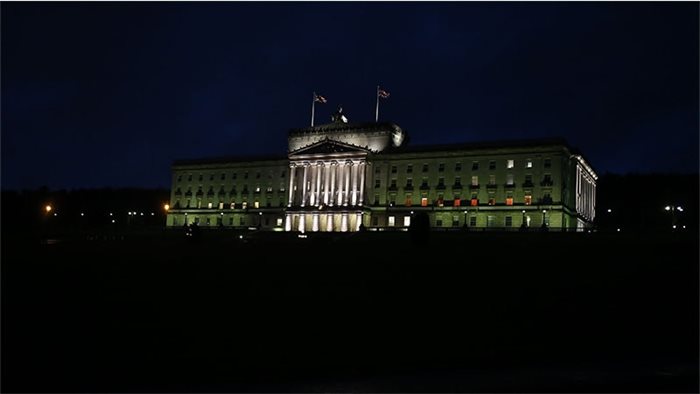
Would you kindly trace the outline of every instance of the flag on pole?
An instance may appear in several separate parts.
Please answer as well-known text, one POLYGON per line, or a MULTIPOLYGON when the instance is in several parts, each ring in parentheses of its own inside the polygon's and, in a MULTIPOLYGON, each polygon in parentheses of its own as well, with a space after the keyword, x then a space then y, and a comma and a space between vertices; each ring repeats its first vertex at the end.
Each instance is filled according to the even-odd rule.
POLYGON ((327 99, 321 95, 314 93, 314 100, 315 102, 326 103, 327 101, 327 99))
POLYGON ((377 93, 379 98, 385 98, 385 99, 389 97, 390 95, 390 93, 382 89, 378 89, 377 93))

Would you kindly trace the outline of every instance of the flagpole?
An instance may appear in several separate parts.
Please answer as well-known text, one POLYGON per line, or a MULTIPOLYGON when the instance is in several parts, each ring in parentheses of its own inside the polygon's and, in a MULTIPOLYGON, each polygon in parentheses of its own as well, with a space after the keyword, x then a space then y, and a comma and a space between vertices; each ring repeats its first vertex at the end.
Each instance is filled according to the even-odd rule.
POLYGON ((315 126, 314 125, 315 110, 316 94, 317 93, 313 92, 312 101, 311 120, 311 127, 315 126))
POLYGON ((375 122, 378 122, 379 104, 379 85, 377 85, 376 95, 376 101, 375 118, 375 122))

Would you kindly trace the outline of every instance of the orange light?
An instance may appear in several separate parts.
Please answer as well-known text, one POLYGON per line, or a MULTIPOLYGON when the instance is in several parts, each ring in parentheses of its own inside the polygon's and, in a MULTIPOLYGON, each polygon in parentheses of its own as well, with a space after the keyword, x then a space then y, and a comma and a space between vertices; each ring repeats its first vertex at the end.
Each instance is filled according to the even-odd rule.
POLYGON ((46 205, 45 207, 45 211, 48 213, 52 210, 52 206, 50 205, 46 205))
POLYGON ((169 204, 164 204, 164 209, 165 211, 169 211, 170 207, 169 204))

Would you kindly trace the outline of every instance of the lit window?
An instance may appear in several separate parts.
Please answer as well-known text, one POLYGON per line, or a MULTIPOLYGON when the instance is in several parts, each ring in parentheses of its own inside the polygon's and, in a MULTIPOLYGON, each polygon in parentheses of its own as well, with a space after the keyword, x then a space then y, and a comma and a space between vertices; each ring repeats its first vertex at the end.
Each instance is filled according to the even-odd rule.
POLYGON ((247 207, 247 202, 244 201, 242 204, 242 209, 246 209, 247 207))
POLYGON ((473 197, 470 201, 470 205, 473 206, 478 206, 478 199, 473 197))
POLYGON ((235 202, 232 202, 230 205, 230 209, 235 209, 235 202))
POLYGON ((525 205, 531 205, 532 201, 532 196, 530 194, 526 194, 524 198, 524 201, 525 205))
POLYGON ((409 207, 412 206, 412 195, 407 193, 405 201, 405 206, 409 207))
POLYGON ((461 206, 461 202, 460 198, 455 198, 454 201, 453 206, 455 207, 459 207, 461 206))
POLYGON ((209 209, 213 208, 213 204, 214 203, 210 202, 209 201, 208 206, 209 209))
POLYGON ((224 208, 224 204, 225 203, 221 202, 219 204, 219 209, 223 209, 224 208))
POLYGON ((388 226, 392 227, 395 226, 395 217, 393 216, 389 216, 388 219, 388 226))
POLYGON ((283 219, 281 218, 277 218, 276 221, 276 226, 278 227, 282 226, 283 223, 283 219))
POLYGON ((404 216, 403 225, 405 227, 409 227, 410 225, 410 216, 404 216))
POLYGON ((509 169, 514 167, 514 160, 507 160, 507 168, 509 169))
POLYGON ((260 187, 259 186, 255 188, 255 192, 260 192, 260 187))
POLYGON ((477 175, 473 175, 471 178, 471 185, 474 186, 478 186, 479 184, 478 177, 477 175))
POLYGON ((513 198, 514 197, 510 196, 506 198, 506 205, 511 206, 513 205, 513 198))
POLYGON ((426 207, 428 204, 428 198, 426 197, 422 197, 421 200, 421 206, 426 207))
POLYGON ((526 163, 526 168, 532 168, 533 164, 531 159, 528 159, 526 163))
POLYGON ((254 203, 254 208, 256 208, 256 209, 260 207, 259 201, 257 200, 255 200, 254 203))

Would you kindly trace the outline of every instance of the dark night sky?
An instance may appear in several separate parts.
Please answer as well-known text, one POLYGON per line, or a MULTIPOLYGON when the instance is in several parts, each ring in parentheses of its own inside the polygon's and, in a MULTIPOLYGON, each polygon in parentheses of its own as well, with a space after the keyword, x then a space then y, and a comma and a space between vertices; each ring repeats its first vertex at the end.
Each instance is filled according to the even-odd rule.
POLYGON ((325 123, 339 103, 352 121, 373 120, 375 86, 380 82, 392 95, 382 106, 381 119, 394 121, 409 133, 415 144, 561 136, 580 149, 598 172, 693 172, 698 170, 698 3, 624 3, 185 3, 2 3, 2 188, 131 186, 170 187, 169 167, 174 159, 233 155, 286 154, 286 132, 291 128, 309 125, 311 92, 316 89, 330 100, 325 106, 317 106, 317 123, 325 123))

